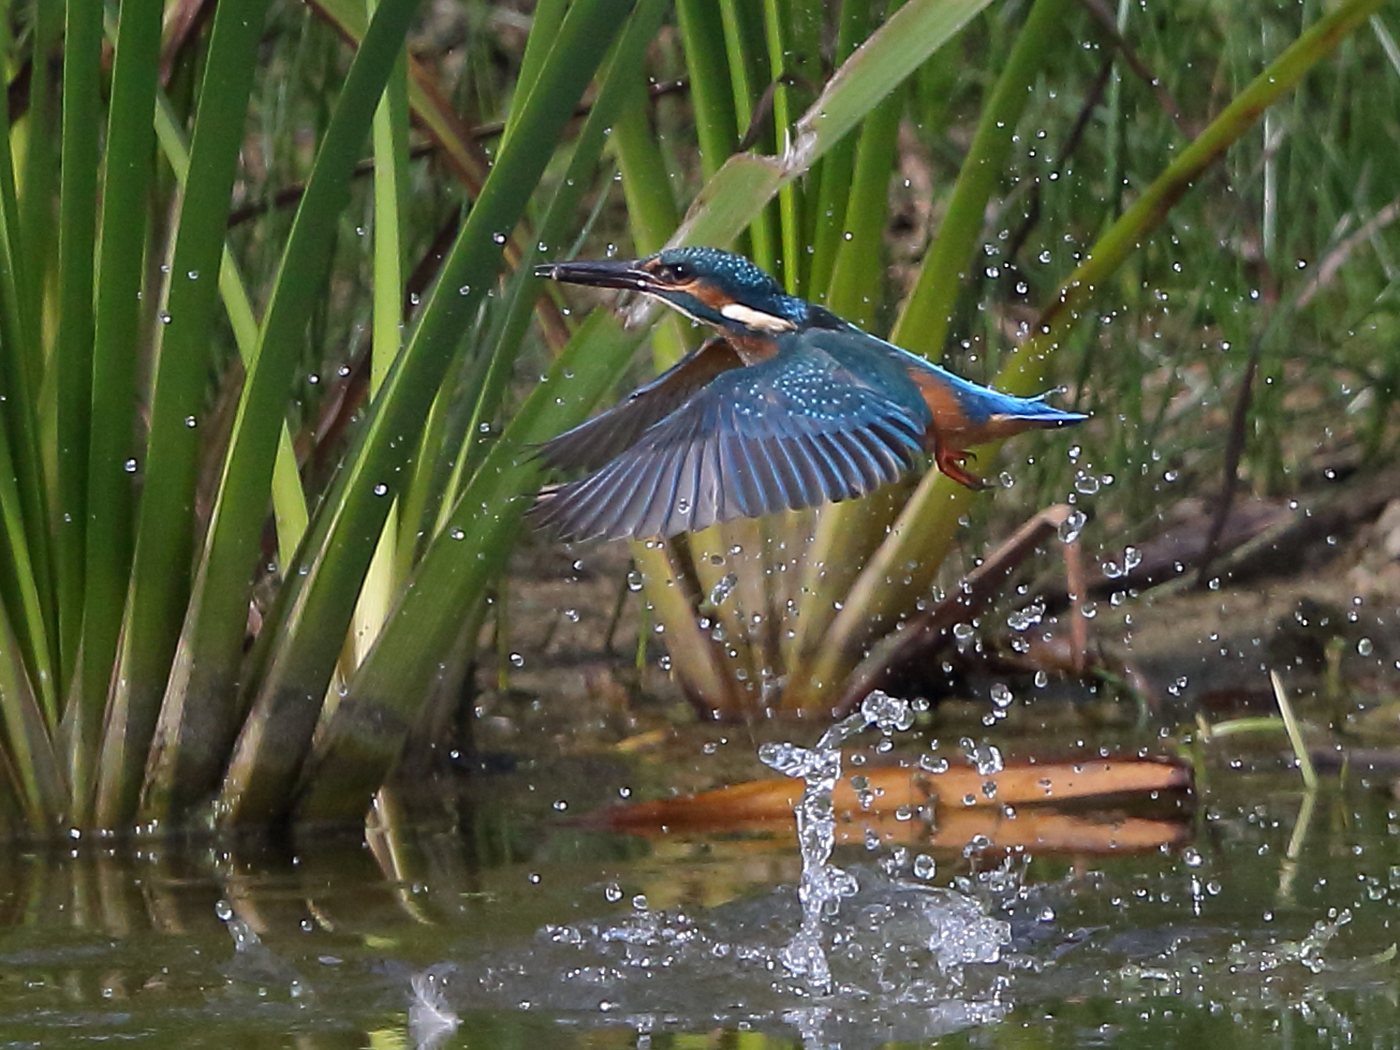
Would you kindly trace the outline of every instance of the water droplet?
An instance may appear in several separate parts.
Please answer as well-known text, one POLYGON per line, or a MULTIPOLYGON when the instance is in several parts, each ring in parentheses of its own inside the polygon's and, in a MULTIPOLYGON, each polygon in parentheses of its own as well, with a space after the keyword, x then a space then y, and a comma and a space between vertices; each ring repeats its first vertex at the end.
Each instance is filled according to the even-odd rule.
POLYGON ((731 572, 716 583, 710 592, 709 601, 712 606, 719 606, 728 599, 735 589, 739 581, 736 573, 731 572))
POLYGON ((1003 770, 1004 764, 1000 750, 995 745, 985 744, 973 745, 970 739, 964 737, 963 744, 964 750, 972 761, 979 775, 984 776, 991 776, 1003 770))
POLYGON ((935 756, 931 754, 921 755, 919 764, 922 769, 930 773, 939 774, 945 773, 949 767, 949 763, 947 759, 943 757, 935 756))
POLYGON ((1082 510, 1073 510, 1060 525, 1057 531, 1058 538, 1064 543, 1071 543, 1079 538, 1087 522, 1087 516, 1082 510))
POLYGON ((135 457, 126 459, 123 465, 124 471, 128 473, 136 473, 138 466, 138 461, 135 457))

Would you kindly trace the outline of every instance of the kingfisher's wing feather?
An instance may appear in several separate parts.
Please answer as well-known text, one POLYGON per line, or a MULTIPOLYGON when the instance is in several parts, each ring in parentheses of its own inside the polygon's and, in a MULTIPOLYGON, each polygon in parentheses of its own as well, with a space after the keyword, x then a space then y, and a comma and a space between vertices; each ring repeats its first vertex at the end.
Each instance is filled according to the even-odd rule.
POLYGON ((868 480, 863 471, 855 465, 840 439, 841 434, 819 434, 812 438, 819 452, 816 461, 834 492, 839 493, 833 500, 848 500, 873 487, 879 487, 879 479, 872 477, 868 480))
POLYGON ((724 372, 741 367, 742 361, 732 345, 720 336, 709 340, 656 379, 633 392, 609 409, 584 423, 538 446, 536 454, 550 466, 562 470, 594 470, 606 464, 639 440, 648 429, 686 403, 695 393, 724 372))
POLYGON ((862 495, 898 479, 913 466, 921 451, 927 411, 922 402, 851 373, 826 354, 786 351, 760 364, 724 371, 590 476, 556 487, 540 506, 536 517, 569 539, 662 537, 700 529, 719 521, 817 505, 862 495))

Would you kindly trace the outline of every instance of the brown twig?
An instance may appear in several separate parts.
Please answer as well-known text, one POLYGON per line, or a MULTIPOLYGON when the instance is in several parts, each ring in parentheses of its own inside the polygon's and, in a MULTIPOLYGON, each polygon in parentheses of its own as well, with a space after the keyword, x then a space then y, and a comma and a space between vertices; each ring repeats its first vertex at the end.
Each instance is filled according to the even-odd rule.
POLYGON ((1063 545, 1063 551, 1069 600, 1072 671, 1077 675, 1083 675, 1089 663, 1089 649, 1088 622, 1083 613, 1084 602, 1087 595, 1087 582, 1083 563, 1082 548, 1077 538, 1063 545))
MULTIPOLYGON (((298 182, 278 190, 269 198, 247 204, 231 212, 227 226, 232 228, 274 209, 278 210, 295 206, 304 194, 306 186, 304 182, 298 182)), ((504 121, 494 121, 463 130, 464 137, 477 142, 499 136, 504 130, 504 121)), ((446 153, 446 148, 439 140, 420 142, 410 148, 410 161, 446 153)), ((649 86, 650 95, 653 99, 683 90, 688 86, 688 82, 683 79, 649 86)), ((374 171, 374 158, 364 158, 356 164, 351 178, 359 179, 372 175, 374 171)), ((580 104, 574 112, 577 117, 587 116, 591 104, 580 104)), ((469 184, 468 189, 475 195, 469 184)))
POLYGON ((879 646, 853 673, 845 691, 832 712, 837 717, 843 717, 874 689, 881 688, 946 644, 953 628, 972 619, 1001 588, 1014 570, 1068 519, 1074 509, 1064 504, 1056 504, 1039 512, 1019 528, 1012 536, 960 582, 956 594, 916 617, 886 643, 879 646))
POLYGON ((165 39, 163 43, 160 62, 160 83, 168 88, 176 63, 182 51, 197 38, 201 29, 212 15, 215 4, 213 0, 179 0, 174 6, 167 10, 164 21, 165 39))
POLYGON ((1358 229, 1346 237, 1324 256, 1313 277, 1299 292, 1293 308, 1300 310, 1306 307, 1316 295, 1333 280, 1341 267, 1357 247, 1400 217, 1400 196, 1382 208, 1358 229))
POLYGON ((1253 342, 1232 413, 1224 457, 1222 487, 1202 553, 1195 586, 1199 589, 1206 586, 1208 574, 1217 552, 1218 544, 1231 510, 1238 485, 1238 468, 1245 442, 1254 377, 1257 371, 1263 336, 1262 332, 1253 342))
POLYGON ((776 92, 779 86, 796 86, 808 88, 815 95, 816 91, 810 84, 792 74, 783 74, 768 84, 755 106, 748 127, 736 147, 736 152, 743 153, 755 146, 762 132, 771 120, 776 92))
MULTIPOLYGON (((281 210, 298 205, 306 189, 306 182, 298 182, 276 191, 272 196, 250 202, 230 212, 227 227, 231 229, 274 210, 281 210)), ((410 146, 409 160, 415 160, 437 153, 441 148, 437 142, 426 142, 410 146)), ((373 158, 365 158, 356 163, 351 179, 362 179, 373 174, 375 166, 373 158)))
POLYGON ((1160 78, 1156 76, 1139 57, 1129 42, 1119 33, 1115 16, 1101 0, 1080 0, 1081 4, 1103 31, 1130 69, 1153 93, 1162 109, 1187 139, 1195 138, 1195 132, 1186 124, 1179 106, 1160 78))
MULTIPOLYGON (((1057 155, 1053 171, 1056 178, 1062 172, 1069 158, 1077 148, 1084 133, 1094 110, 1101 100, 1113 67, 1112 59, 1105 59, 1087 93, 1070 131, 1057 155)), ((1029 198, 1025 216, 1009 240, 1006 255, 1006 259, 1014 261, 1031 233, 1038 224, 1041 216, 1041 179, 1029 178, 1023 182, 1029 198)), ((1007 200, 1015 196, 1014 190, 1007 200)))

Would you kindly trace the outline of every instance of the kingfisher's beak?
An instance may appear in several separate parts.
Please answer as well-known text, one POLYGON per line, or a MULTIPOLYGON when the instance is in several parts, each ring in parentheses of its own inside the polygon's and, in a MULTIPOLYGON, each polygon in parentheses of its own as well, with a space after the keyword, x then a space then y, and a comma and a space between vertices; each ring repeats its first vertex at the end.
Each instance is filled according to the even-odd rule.
POLYGON ((641 268, 642 260, 607 260, 593 261, 556 262, 537 265, 534 270, 534 277, 588 286, 633 290, 645 292, 656 292, 661 290, 661 285, 652 274, 641 268))

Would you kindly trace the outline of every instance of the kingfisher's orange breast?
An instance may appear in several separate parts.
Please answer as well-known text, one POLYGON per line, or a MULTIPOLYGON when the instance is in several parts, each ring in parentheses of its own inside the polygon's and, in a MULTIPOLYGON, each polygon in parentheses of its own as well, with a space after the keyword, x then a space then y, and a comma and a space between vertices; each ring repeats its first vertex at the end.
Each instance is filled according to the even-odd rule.
POLYGON ((926 372, 910 370, 910 377, 916 384, 932 416, 931 428, 946 438, 972 438, 975 428, 963 409, 955 393, 936 376, 926 372))
POLYGON ((758 364, 770 359, 778 353, 778 345, 774 340, 760 336, 751 336, 726 333, 725 337, 739 355, 745 366, 758 364))

